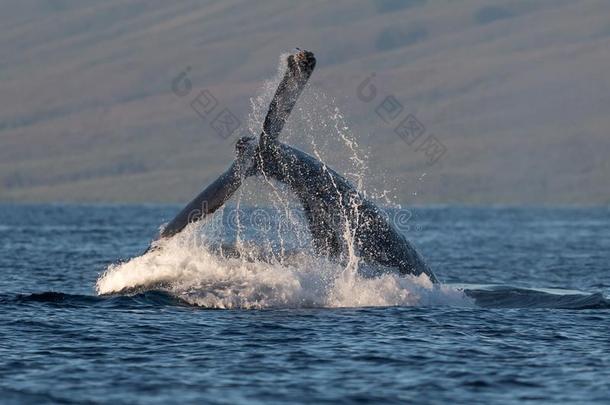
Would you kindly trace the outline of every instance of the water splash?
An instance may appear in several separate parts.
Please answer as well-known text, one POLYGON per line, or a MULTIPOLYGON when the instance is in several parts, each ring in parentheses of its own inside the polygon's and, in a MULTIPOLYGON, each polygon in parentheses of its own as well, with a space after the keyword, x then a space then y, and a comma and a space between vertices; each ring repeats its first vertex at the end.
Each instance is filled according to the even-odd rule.
MULTIPOLYGON (((345 268, 336 263, 301 252, 291 256, 282 263, 275 260, 256 260, 252 251, 249 257, 231 257, 209 249, 210 241, 201 235, 201 226, 191 225, 183 232, 173 238, 161 241, 156 250, 123 263, 111 265, 97 281, 96 288, 98 294, 137 293, 153 289, 165 291, 190 304, 210 308, 276 308, 441 305, 471 306, 473 302, 459 289, 433 285, 425 275, 418 277, 401 277, 389 273, 372 279, 355 273, 352 277, 345 277, 345 268)), ((246 250, 247 243, 241 247, 246 250)))
MULTIPOLYGON (((471 301, 458 289, 433 285, 426 275, 404 277, 388 272, 369 278, 357 254, 355 232, 360 223, 358 196, 347 196, 350 200, 341 203, 343 220, 341 226, 346 255, 335 262, 311 255, 311 240, 302 216, 294 214, 302 208, 286 188, 263 175, 258 179, 248 179, 235 198, 237 209, 227 213, 223 208, 201 223, 193 224, 171 239, 158 242, 157 249, 123 263, 109 266, 95 286, 99 294, 110 294, 128 291, 137 292, 160 288, 191 304, 214 308, 325 307, 385 306, 404 305, 471 305, 471 301), (282 219, 273 222, 276 231, 271 233, 249 228, 247 221, 243 221, 239 210, 242 205, 255 206, 268 196, 264 205, 272 207, 274 217, 282 219), (226 213, 231 217, 236 229, 226 229, 223 220, 226 213), (265 187, 271 193, 260 193, 261 187, 265 187), (295 254, 287 254, 290 246, 294 248, 295 254), (224 248, 231 245, 231 253, 224 248)), ((364 195, 364 181, 368 173, 368 156, 362 151, 334 100, 322 91, 308 86, 280 137, 281 141, 310 149, 314 156, 323 163, 330 182, 338 189, 326 162, 344 162, 337 170, 345 174, 359 192, 364 195)), ((268 105, 283 74, 286 55, 282 55, 276 76, 265 83, 257 96, 251 99, 252 110, 247 124, 252 134, 257 134, 262 126, 268 105)), ((337 189, 337 199, 343 196, 337 189)))

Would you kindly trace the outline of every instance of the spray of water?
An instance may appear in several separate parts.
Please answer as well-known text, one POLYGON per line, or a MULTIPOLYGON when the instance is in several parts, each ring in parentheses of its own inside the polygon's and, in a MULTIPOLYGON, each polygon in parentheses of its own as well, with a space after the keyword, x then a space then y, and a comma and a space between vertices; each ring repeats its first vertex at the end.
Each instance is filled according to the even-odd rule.
MULTIPOLYGON (((426 275, 401 277, 389 272, 377 277, 366 277, 355 247, 355 229, 359 225, 357 197, 345 202, 341 225, 346 258, 335 262, 312 255, 310 236, 296 199, 280 184, 262 176, 257 179, 248 179, 235 198, 234 209, 223 208, 204 221, 191 225, 173 238, 160 241, 157 249, 123 263, 111 265, 97 281, 96 288, 99 294, 135 292, 151 289, 163 289, 191 304, 211 308, 326 307, 341 307, 415 305, 472 305, 461 291, 448 287, 433 286, 426 275), (264 204, 272 219, 270 229, 252 226, 252 212, 244 214, 240 207, 254 207, 264 204)), ((364 195, 364 181, 368 168, 366 154, 362 153, 344 118, 333 99, 320 90, 310 86, 303 94, 281 136, 281 141, 307 149, 326 166, 326 162, 347 162, 337 171, 345 173, 357 190, 364 195)), ((252 109, 247 122, 251 133, 256 135, 260 130, 270 101, 281 78, 286 55, 282 55, 276 77, 264 84, 258 95, 251 100, 252 109)), ((327 170, 329 181, 334 185, 333 176, 327 170)), ((337 198, 344 198, 338 191, 337 198)))

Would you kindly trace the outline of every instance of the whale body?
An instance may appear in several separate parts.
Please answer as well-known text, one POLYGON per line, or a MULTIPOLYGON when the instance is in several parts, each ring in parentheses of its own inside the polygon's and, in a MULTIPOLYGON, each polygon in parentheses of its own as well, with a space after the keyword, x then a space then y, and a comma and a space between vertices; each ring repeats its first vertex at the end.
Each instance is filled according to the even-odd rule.
POLYGON ((427 275, 434 284, 439 281, 421 255, 405 237, 395 227, 378 207, 366 198, 341 175, 314 157, 292 146, 279 142, 279 136, 297 100, 317 64, 312 52, 300 51, 287 57, 287 69, 272 100, 258 140, 253 137, 242 137, 236 144, 236 158, 229 168, 187 205, 161 232, 160 238, 170 237, 181 231, 187 224, 200 220, 213 213, 225 203, 241 185, 244 179, 251 176, 264 176, 284 184, 296 195, 303 208, 316 253, 333 259, 344 260, 354 253, 364 262, 379 265, 403 275, 427 275))

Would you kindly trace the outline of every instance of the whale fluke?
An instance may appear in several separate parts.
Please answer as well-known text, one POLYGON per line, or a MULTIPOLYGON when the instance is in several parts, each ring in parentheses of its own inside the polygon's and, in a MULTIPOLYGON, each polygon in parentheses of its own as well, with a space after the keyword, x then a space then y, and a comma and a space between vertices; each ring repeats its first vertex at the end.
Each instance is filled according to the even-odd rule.
POLYGON ((263 131, 260 137, 260 143, 261 147, 267 146, 269 142, 275 141, 278 137, 284 126, 299 96, 303 90, 311 75, 316 65, 316 60, 312 52, 302 50, 287 57, 287 68, 283 78, 278 87, 270 104, 268 112, 263 125, 263 131))

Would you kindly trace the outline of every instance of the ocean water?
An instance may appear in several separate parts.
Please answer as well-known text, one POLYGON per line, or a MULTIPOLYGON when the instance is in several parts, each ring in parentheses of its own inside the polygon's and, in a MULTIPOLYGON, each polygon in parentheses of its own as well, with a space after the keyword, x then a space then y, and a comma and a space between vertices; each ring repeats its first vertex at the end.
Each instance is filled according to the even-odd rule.
POLYGON ((363 403, 441 403, 610 402, 610 208, 477 208, 449 207, 415 208, 403 231, 419 248, 443 283, 438 289, 423 279, 390 276, 364 277, 352 268, 311 258, 305 245, 279 238, 271 230, 264 236, 245 225, 224 233, 195 227, 159 250, 141 256, 160 224, 170 219, 179 207, 148 205, 0 205, 0 403, 363 403), (249 252, 258 245, 283 254, 285 262, 272 255, 263 260, 256 255, 235 257, 225 248, 237 244, 249 252), (217 250, 204 248, 217 242, 217 250))

